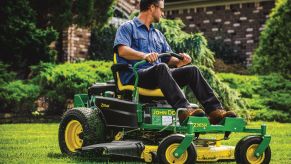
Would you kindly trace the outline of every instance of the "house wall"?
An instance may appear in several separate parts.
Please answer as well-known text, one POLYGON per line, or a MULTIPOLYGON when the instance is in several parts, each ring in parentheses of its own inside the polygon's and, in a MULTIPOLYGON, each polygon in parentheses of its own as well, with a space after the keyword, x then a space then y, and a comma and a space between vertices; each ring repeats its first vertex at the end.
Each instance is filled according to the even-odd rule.
POLYGON ((196 32, 202 32, 209 41, 214 40, 218 40, 231 45, 234 49, 234 53, 237 53, 245 58, 244 64, 251 65, 251 56, 259 41, 259 33, 263 30, 265 22, 271 10, 274 6, 275 0, 235 0, 231 1, 227 0, 222 0, 218 1, 212 0, 193 0, 191 1, 174 1, 166 3, 165 10, 166 8, 165 14, 168 19, 181 18, 185 25, 184 31, 195 33, 196 32))

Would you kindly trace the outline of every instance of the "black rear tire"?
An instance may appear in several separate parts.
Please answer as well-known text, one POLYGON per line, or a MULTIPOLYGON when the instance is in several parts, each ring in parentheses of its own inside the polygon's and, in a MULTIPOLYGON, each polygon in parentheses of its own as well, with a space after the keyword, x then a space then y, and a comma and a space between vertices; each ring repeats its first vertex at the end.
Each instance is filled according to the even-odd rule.
POLYGON ((103 121, 100 116, 100 109, 82 108, 75 108, 70 110, 69 110, 64 114, 59 127, 59 135, 58 135, 60 151, 64 154, 71 155, 75 155, 80 148, 86 146, 104 142, 105 140, 105 126, 103 121))

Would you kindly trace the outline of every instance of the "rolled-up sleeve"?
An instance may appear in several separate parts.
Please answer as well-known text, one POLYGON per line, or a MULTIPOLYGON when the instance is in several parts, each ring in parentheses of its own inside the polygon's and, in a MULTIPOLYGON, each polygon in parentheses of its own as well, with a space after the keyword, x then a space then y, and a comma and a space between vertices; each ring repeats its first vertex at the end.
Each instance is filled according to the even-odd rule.
POLYGON ((114 46, 113 46, 115 53, 119 45, 124 45, 130 47, 131 47, 132 39, 130 30, 131 26, 129 23, 124 23, 126 24, 121 25, 118 29, 116 33, 115 39, 114 42, 114 46))

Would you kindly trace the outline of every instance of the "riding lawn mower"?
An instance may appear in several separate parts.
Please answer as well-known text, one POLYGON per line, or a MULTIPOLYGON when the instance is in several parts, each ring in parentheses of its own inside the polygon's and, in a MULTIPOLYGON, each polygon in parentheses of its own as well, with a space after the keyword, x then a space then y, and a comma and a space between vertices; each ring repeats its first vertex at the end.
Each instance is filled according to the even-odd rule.
MULTIPOLYGON (((114 64, 111 68, 113 72, 114 80, 103 83, 97 83, 88 88, 88 94, 76 94, 74 97, 74 108, 67 111, 64 114, 59 127, 59 145, 62 153, 73 156, 85 152, 90 152, 98 156, 117 156, 138 158, 150 163, 180 163, 213 162, 221 160, 234 160, 238 163, 269 163, 271 158, 270 142, 271 136, 266 134, 266 125, 263 125, 259 128, 248 128, 246 122, 243 118, 224 118, 219 124, 211 125, 207 117, 200 117, 190 116, 183 122, 179 124, 178 115, 178 111, 187 110, 183 108, 175 109, 167 103, 160 89, 156 89, 152 90, 138 87, 138 76, 137 69, 140 64, 144 64, 146 61, 137 62, 133 67, 127 64, 117 64, 115 55, 114 60, 114 64), (252 134, 244 137, 234 146, 221 145, 221 140, 228 140, 232 132, 239 133, 245 133, 252 134), (132 69, 135 74, 135 81, 134 85, 123 85, 120 80, 120 72, 132 69), (221 134, 223 137, 217 139, 200 137, 206 134, 221 134)), ((173 56, 181 60, 183 59, 179 54, 173 53, 162 53, 158 57, 169 56, 173 56)), ((190 104, 194 109, 199 107, 195 104, 190 104)))

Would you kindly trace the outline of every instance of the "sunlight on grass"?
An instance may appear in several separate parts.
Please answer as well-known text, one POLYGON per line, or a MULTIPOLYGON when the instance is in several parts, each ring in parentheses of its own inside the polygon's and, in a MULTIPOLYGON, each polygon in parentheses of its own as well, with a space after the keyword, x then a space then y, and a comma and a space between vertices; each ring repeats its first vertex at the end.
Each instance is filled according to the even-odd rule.
MULTIPOLYGON (((70 163, 83 162, 94 163, 92 162, 109 163, 107 162, 114 163, 111 159, 102 158, 104 159, 77 157, 69 157, 62 155, 59 149, 58 144, 58 124, 54 123, 49 124, 4 124, 0 125, 0 136, 1 134, 0 143, 0 163, 70 163)), ((267 133, 272 136, 271 146, 272 154, 272 158, 271 163, 278 164, 291 162, 291 124, 284 123, 270 122, 266 122, 267 128, 267 133)), ((223 144, 230 145, 234 145, 243 137, 248 134, 236 133, 230 135, 230 140, 221 142, 223 144)), ((247 126, 258 128, 264 122, 252 122, 247 126)), ((212 138, 218 135, 201 135, 202 138, 210 137, 212 138)), ((129 163, 133 159, 128 159, 125 163, 129 163)), ((142 163, 137 160, 133 163, 142 163)), ((219 135, 218 138, 223 136, 219 135)))

